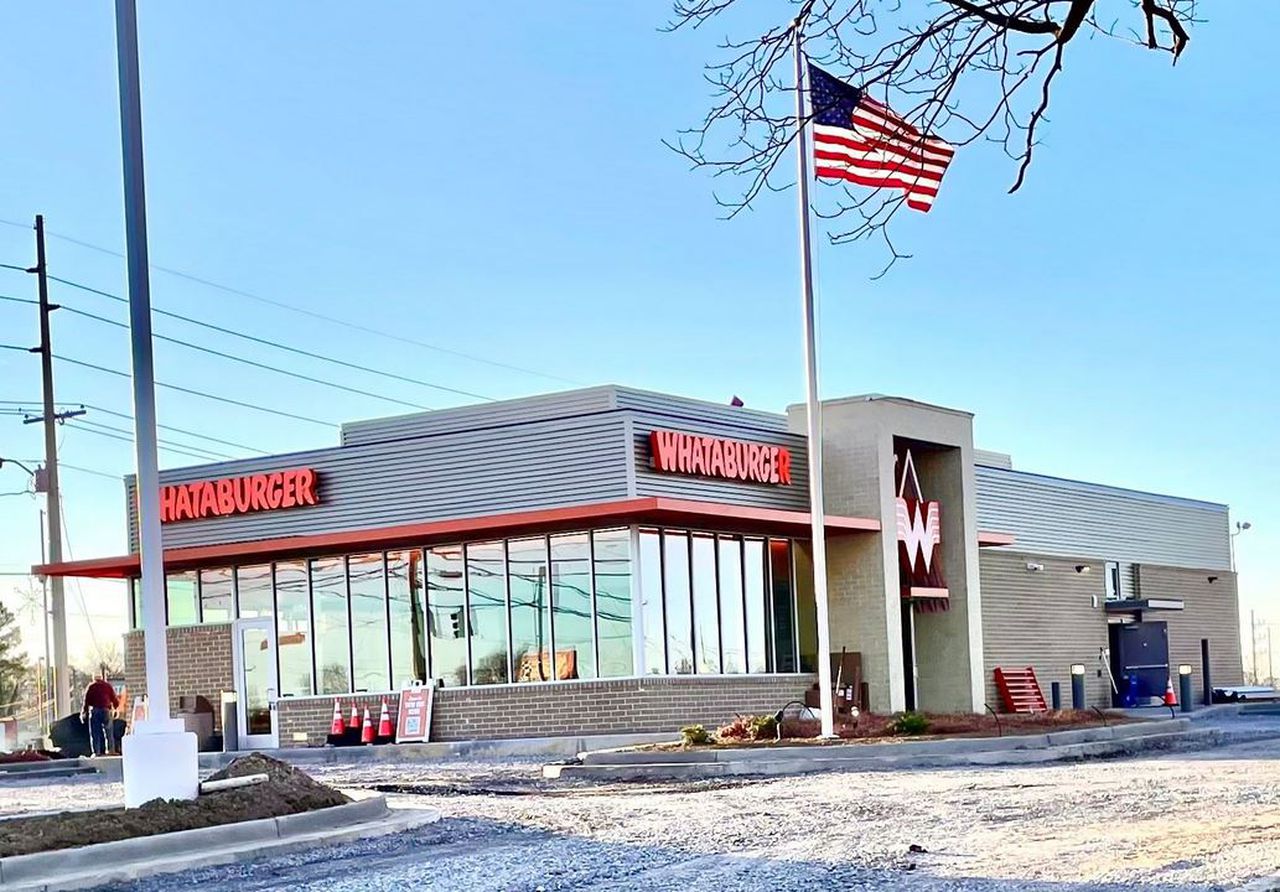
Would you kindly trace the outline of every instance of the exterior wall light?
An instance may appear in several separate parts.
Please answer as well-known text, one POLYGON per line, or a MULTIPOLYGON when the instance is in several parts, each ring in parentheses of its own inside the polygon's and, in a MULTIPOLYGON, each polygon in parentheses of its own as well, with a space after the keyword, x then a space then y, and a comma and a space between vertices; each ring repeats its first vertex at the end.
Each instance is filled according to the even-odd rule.
POLYGON ((1192 674, 1193 668, 1190 664, 1180 664, 1178 667, 1178 674, 1181 676, 1189 676, 1192 674))
POLYGON ((1078 664, 1071 664, 1070 671, 1072 676, 1084 676, 1086 669, 1085 665, 1077 663, 1078 664))
POLYGON ((1026 570, 1029 572, 1040 572, 1044 570, 1044 564, 1033 562, 1026 562, 1026 570))
POLYGON ((1085 564, 1075 565, 1075 571, 1079 574, 1089 574, 1091 571, 1091 567, 1085 564))

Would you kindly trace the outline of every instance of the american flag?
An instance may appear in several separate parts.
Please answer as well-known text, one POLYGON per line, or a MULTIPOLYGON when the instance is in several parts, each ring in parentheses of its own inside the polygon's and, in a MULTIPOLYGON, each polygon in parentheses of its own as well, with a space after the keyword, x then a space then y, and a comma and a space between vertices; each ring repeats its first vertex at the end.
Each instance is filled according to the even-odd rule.
POLYGON ((944 173, 954 154, 954 147, 939 139, 927 136, 882 104, 871 99, 863 90, 853 87, 811 64, 808 69, 816 177, 840 179, 875 188, 901 189, 905 192, 908 206, 926 213, 932 206, 944 173))

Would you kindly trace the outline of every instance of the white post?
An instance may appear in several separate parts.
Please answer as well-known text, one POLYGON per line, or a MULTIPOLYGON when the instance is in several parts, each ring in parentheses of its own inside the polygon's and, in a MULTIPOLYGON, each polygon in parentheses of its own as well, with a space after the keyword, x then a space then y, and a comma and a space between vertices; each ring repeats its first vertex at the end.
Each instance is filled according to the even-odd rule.
POLYGON ((171 719, 169 708, 164 571, 159 492, 146 221, 138 51, 135 0, 115 0, 116 16, 132 368, 141 576, 141 592, 149 715, 122 743, 126 807, 135 807, 155 798, 195 799, 198 794, 198 760, 195 734, 183 731, 183 723, 171 719))
POLYGON ((834 737, 834 710, 830 658, 830 642, 823 478, 821 406, 819 396, 816 325, 810 239, 809 167, 804 101, 804 66, 801 35, 802 18, 793 21, 795 68, 800 247, 806 372, 807 422, 807 438, 814 579, 817 622, 821 733, 822 737, 834 737))

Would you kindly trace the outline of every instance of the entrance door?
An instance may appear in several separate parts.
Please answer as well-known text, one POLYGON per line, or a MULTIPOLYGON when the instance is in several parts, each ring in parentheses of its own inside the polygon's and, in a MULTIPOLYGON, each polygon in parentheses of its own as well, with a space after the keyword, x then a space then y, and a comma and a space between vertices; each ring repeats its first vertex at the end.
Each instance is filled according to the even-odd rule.
POLYGON ((269 618, 237 620, 233 625, 234 643, 234 668, 238 700, 237 707, 239 726, 238 749, 268 749, 278 747, 278 727, 276 705, 278 690, 276 647, 274 621, 269 618))

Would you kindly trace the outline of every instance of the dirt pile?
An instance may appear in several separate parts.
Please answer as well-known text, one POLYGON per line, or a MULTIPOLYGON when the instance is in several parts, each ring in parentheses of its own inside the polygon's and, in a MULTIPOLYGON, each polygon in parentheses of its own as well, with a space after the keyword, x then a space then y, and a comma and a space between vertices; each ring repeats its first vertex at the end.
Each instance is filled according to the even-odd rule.
POLYGON ((255 754, 236 760, 209 778, 216 779, 266 773, 269 781, 251 786, 202 795, 195 801, 155 800, 135 809, 107 809, 0 820, 0 857, 59 849, 299 813, 349 803, 350 799, 339 791, 316 781, 297 769, 277 760, 255 754))

